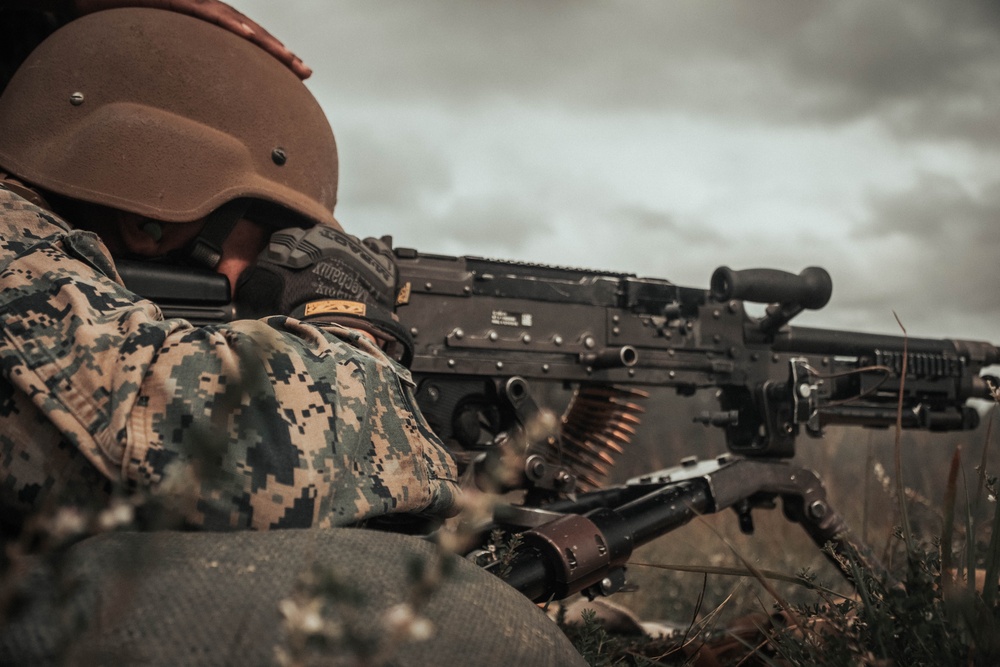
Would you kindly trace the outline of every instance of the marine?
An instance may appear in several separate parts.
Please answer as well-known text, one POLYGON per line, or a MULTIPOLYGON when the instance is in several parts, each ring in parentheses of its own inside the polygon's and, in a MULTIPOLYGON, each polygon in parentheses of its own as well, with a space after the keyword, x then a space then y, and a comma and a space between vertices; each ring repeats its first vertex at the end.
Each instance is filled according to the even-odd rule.
POLYGON ((455 463, 415 406, 408 369, 413 343, 392 312, 404 294, 387 239, 356 239, 333 216, 338 180, 337 147, 324 113, 301 81, 310 71, 266 31, 218 0, 0 0, 0 29, 10 4, 27 15, 56 6, 73 18, 26 56, 0 97, 0 543, 0 664, 382 664, 575 665, 583 662, 561 631, 532 603, 490 573, 426 540, 367 528, 420 529, 455 513, 460 503, 455 463), (126 289, 118 269, 130 260, 225 278, 244 319, 214 327, 165 318, 156 304, 126 289))
POLYGON ((114 494, 166 492, 177 496, 186 525, 214 529, 344 526, 390 514, 452 514, 457 493, 455 464, 412 403, 412 380, 406 368, 383 349, 399 332, 391 328, 396 273, 385 244, 346 235, 333 215, 338 174, 334 136, 320 107, 296 75, 271 55, 228 30, 177 12, 128 8, 103 11, 72 21, 44 42, 13 77, 0 100, 0 322, 0 496, 5 524, 14 531, 28 514, 53 504, 104 502, 114 494), (170 263, 227 274, 237 299, 252 300, 261 317, 208 328, 163 318, 156 305, 125 290, 114 264, 123 258, 170 263), (328 251, 301 268, 256 258, 266 248, 282 252, 268 237, 287 228, 305 248, 326 237, 328 251), (383 317, 289 317, 293 307, 333 295, 363 304, 383 317), (349 270, 355 275, 349 293, 322 275, 349 270), (161 73, 165 57, 171 64, 168 77, 161 73))

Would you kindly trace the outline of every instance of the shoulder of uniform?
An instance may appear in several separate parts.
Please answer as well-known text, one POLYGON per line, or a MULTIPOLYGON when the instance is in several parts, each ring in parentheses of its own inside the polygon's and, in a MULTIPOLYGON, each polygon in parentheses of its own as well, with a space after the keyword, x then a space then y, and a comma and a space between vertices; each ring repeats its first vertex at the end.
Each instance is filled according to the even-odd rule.
POLYGON ((34 190, 17 181, 7 178, 0 174, 0 220, 6 228, 15 225, 33 235, 48 236, 54 233, 72 230, 72 226, 52 211, 45 199, 34 190))

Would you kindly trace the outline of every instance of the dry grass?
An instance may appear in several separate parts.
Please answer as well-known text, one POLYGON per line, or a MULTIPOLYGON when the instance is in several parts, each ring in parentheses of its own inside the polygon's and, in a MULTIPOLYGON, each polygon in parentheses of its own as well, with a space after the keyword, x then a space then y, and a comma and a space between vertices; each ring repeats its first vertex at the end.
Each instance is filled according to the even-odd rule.
MULTIPOLYGON (((854 596, 855 590, 798 526, 786 521, 779 510, 754 512, 755 535, 740 534, 734 513, 707 516, 636 551, 629 573, 638 590, 615 597, 645 620, 660 619, 674 625, 691 624, 707 638, 751 614, 775 612, 778 598, 811 615, 803 626, 820 624, 843 640, 810 640, 808 632, 770 644, 786 652, 759 664, 949 664, 959 654, 962 664, 990 664, 1000 626, 996 595, 1000 563, 1000 512, 996 512, 995 483, 986 472, 997 445, 1000 419, 996 405, 976 432, 933 434, 844 428, 830 431, 824 440, 800 439, 797 462, 818 472, 825 482, 831 503, 907 585, 913 604, 898 605, 891 587, 857 574, 859 594, 848 600, 794 581, 801 576, 829 591, 854 596), (893 638, 904 624, 913 633, 914 654, 908 656, 893 638), (778 572, 784 580, 762 581, 746 571, 743 560, 758 570, 778 572), (983 594, 975 592, 975 577, 965 576, 975 571, 987 584, 983 594), (943 590, 941 572, 956 578, 947 592, 943 590), (901 510, 909 516, 908 531, 901 531, 901 510), (864 621, 830 621, 844 616, 864 621), (675 571, 674 564, 694 571, 675 571), (901 468, 902 480, 892 472, 901 468)), ((666 459, 665 464, 692 453, 686 443, 701 442, 706 458, 725 450, 721 438, 713 443, 712 432, 676 434, 639 442, 618 473, 620 480, 633 476, 645 460, 666 459), (657 445, 659 449, 652 455, 644 450, 657 445)), ((636 664, 634 647, 629 655, 603 664, 636 664)))

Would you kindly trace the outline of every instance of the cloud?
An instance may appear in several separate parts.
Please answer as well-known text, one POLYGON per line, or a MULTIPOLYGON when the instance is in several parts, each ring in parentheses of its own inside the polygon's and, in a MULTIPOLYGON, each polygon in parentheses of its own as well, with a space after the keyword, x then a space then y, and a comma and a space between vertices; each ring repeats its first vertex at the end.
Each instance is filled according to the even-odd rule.
POLYGON ((830 120, 851 120, 870 113, 884 114, 893 129, 906 136, 933 136, 997 142, 1000 136, 995 124, 985 123, 985 109, 995 108, 1000 99, 1000 42, 997 38, 1000 22, 994 2, 943 4, 927 1, 869 3, 860 1, 825 5, 827 11, 786 41, 787 51, 780 60, 791 83, 801 84, 805 93, 800 100, 791 102, 830 120))
POLYGON ((716 248, 727 244, 727 239, 715 230, 697 221, 679 221, 677 216, 669 212, 640 206, 628 206, 617 210, 609 215, 609 219, 614 220, 615 224, 622 234, 635 238, 665 237, 683 244, 687 247, 704 245, 716 248))
MULTIPOLYGON (((912 317, 931 322, 940 317, 980 318, 980 329, 988 322, 993 322, 994 332, 978 332, 997 339, 1000 329, 995 313, 1000 309, 1000 281, 996 273, 996 260, 1000 255, 1000 236, 997 232, 997 221, 1000 217, 1000 180, 980 189, 974 189, 954 178, 939 174, 923 173, 910 189, 886 193, 873 193, 870 197, 870 219, 853 233, 859 247, 873 247, 882 249, 881 261, 867 267, 866 274, 869 286, 867 293, 868 308, 894 301, 912 317)), ((855 304, 864 304, 865 299, 857 299, 855 304)))
POLYGON ((459 255, 474 255, 510 259, 525 259, 524 254, 528 247, 550 237, 553 230, 547 212, 533 207, 515 197, 496 194, 488 196, 460 197, 448 194, 441 200, 430 202, 415 202, 413 207, 401 210, 395 207, 384 207, 376 203, 368 207, 352 205, 343 207, 349 212, 341 215, 341 221, 351 233, 361 236, 380 236, 388 232, 394 236, 396 246, 412 247, 427 253, 459 255))
POLYGON ((268 8, 247 0, 251 16, 293 12, 298 26, 289 38, 324 75, 330 93, 379 99, 432 100, 456 106, 488 105, 507 98, 533 105, 616 111, 669 109, 768 124, 843 124, 876 114, 899 135, 1000 143, 1000 134, 991 112, 1000 104, 1000 13, 993 2, 941 3, 934 0, 846 0, 838 3, 760 2, 741 4, 687 0, 618 3, 612 2, 473 2, 458 0, 414 3, 402 0, 375 3, 299 2, 268 8))
POLYGON ((1000 245, 1000 236, 997 232, 997 221, 1000 217, 1000 181, 996 181, 978 192, 952 176, 924 172, 920 174, 910 190, 888 193, 874 193, 870 194, 871 220, 857 232, 860 238, 883 238, 892 234, 898 234, 935 244, 947 245, 965 238, 976 245, 1000 245))
POLYGON ((453 186, 452 168, 438 147, 431 145, 421 135, 403 132, 382 131, 371 125, 351 123, 335 128, 338 139, 338 149, 340 160, 340 187, 339 200, 354 208, 380 207, 410 210, 417 208, 422 200, 448 190, 453 186))
POLYGON ((553 231, 544 212, 517 198, 500 196, 487 198, 462 198, 452 203, 444 213, 433 220, 424 220, 429 235, 442 237, 464 248, 475 249, 477 253, 505 257, 517 257, 531 239, 548 236, 553 231))

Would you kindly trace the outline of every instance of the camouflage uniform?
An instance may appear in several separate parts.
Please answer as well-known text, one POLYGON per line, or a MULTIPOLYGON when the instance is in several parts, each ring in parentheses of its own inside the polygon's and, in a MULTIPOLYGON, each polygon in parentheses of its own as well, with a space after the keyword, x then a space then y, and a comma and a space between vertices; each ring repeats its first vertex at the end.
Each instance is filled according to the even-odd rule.
POLYGON ((450 513, 457 493, 455 465, 412 403, 410 373, 352 330, 334 325, 319 327, 281 316, 197 329, 184 320, 164 320, 156 305, 123 289, 106 248, 94 234, 73 229, 57 217, 0 185, 0 366, 0 501, 5 515, 23 515, 53 500, 81 501, 122 485, 127 489, 192 487, 184 515, 189 523, 208 528, 271 528, 344 525, 385 514, 412 512, 450 513))

